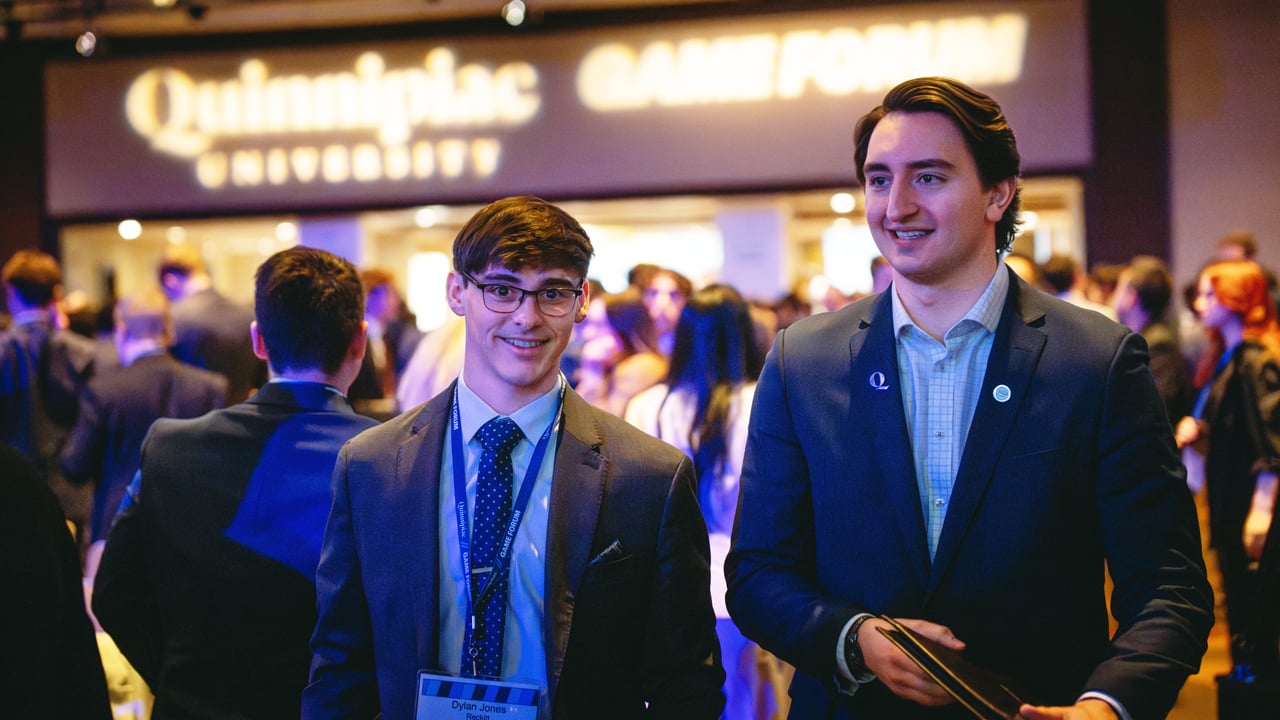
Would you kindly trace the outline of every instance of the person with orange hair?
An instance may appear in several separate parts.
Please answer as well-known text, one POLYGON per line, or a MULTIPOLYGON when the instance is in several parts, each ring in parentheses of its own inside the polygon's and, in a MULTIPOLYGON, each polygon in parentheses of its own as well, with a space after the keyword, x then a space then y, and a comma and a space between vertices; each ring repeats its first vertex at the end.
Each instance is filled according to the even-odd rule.
POLYGON ((1200 273, 1195 308, 1209 337, 1210 346, 1199 366, 1195 380, 1200 392, 1192 415, 1182 418, 1175 431, 1180 448, 1190 445, 1204 454, 1205 482, 1208 492, 1210 544, 1217 552, 1222 573, 1233 664, 1231 677, 1250 682, 1256 673, 1278 669, 1275 642, 1260 642, 1260 632, 1270 612, 1261 605, 1256 569, 1271 522, 1280 463, 1280 330, 1264 271, 1251 260, 1224 260, 1208 264, 1200 273))

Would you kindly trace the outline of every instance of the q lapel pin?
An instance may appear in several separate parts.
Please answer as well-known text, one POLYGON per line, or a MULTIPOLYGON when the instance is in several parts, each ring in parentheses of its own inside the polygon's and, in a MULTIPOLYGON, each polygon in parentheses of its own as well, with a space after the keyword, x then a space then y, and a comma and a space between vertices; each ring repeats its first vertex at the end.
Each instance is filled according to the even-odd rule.
POLYGON ((1010 389, 1007 385, 1001 384, 994 387, 992 395, 995 400, 1000 403, 1004 403, 1010 400, 1012 394, 1010 389))
POLYGON ((887 390, 888 386, 885 374, 880 371, 875 371, 870 374, 869 379, 869 383, 872 388, 879 391, 887 390))

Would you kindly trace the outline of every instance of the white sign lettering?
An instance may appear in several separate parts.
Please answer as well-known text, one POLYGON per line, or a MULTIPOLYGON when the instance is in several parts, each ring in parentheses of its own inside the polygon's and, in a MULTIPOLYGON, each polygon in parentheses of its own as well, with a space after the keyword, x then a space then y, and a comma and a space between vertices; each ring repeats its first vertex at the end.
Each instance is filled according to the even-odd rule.
POLYGON ((683 106, 793 99, 812 91, 832 96, 885 90, 906 78, 942 74, 974 84, 1001 84, 1015 81, 1021 75, 1028 21, 1023 15, 1009 13, 986 17, 978 16, 910 23, 873 25, 863 30, 844 27, 705 39, 687 39, 679 42, 657 41, 637 48, 621 43, 607 43, 591 49, 578 67, 577 90, 584 105, 601 113, 636 110, 657 106, 683 106))
POLYGON ((279 185, 291 182, 341 183, 461 176, 469 170, 482 178, 495 174, 501 150, 497 139, 461 137, 413 141, 416 128, 461 131, 522 125, 536 116, 541 103, 537 70, 526 62, 510 62, 493 69, 476 63, 459 66, 452 51, 439 47, 427 53, 422 67, 388 70, 381 55, 368 51, 357 58, 353 71, 321 75, 271 75, 263 61, 254 58, 243 63, 235 80, 198 80, 178 68, 149 69, 134 80, 126 95, 126 116, 131 126, 159 152, 195 160, 196 179, 205 187, 279 185), (267 148, 230 148, 237 140, 287 138, 305 133, 340 133, 372 133, 372 141, 319 147, 307 144, 267 148))

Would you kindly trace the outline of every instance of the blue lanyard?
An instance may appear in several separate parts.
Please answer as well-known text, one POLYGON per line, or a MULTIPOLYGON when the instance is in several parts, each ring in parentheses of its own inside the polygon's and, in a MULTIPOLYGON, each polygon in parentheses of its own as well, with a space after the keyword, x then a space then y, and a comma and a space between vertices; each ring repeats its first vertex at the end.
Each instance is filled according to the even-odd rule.
POLYGON ((451 447, 457 528, 463 575, 467 596, 467 612, 472 632, 472 656, 478 655, 478 642, 482 621, 476 617, 475 607, 487 601, 497 587, 497 580, 506 576, 516 533, 525 514, 542 461, 549 443, 549 439, 562 411, 567 383, 561 380, 558 407, 550 423, 538 441, 512 508, 506 531, 493 564, 477 597, 472 597, 472 573, 470 547, 470 524, 468 519, 466 485, 466 458, 462 436, 457 386, 451 413, 451 447))
POLYGON ((1230 362, 1235 353, 1244 343, 1240 343, 1230 349, 1224 351, 1212 375, 1208 378, 1198 394, 1196 402, 1191 416, 1197 420, 1201 419, 1207 403, 1213 384, 1230 362))

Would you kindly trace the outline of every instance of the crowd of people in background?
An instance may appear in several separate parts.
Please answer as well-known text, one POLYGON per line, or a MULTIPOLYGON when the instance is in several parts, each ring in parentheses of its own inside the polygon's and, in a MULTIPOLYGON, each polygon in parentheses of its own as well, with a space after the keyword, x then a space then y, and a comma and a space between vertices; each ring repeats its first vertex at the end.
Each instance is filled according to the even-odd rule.
MULTIPOLYGON (((157 424, 147 471, 141 454, 151 424, 163 418, 193 418, 252 399, 268 403, 257 389, 268 377, 269 364, 288 352, 300 353, 296 363, 270 367, 271 377, 327 366, 303 379, 339 382, 355 410, 369 417, 359 422, 346 416, 316 466, 325 464, 347 436, 419 406, 453 383, 464 360, 465 328, 461 317, 422 334, 391 273, 381 267, 359 271, 366 333, 343 325, 346 341, 363 343, 363 355, 332 353, 337 361, 311 357, 296 348, 315 340, 304 334, 291 340, 293 350, 268 352, 264 315, 296 321, 298 308, 257 309, 232 304, 215 290, 201 257, 180 245, 158 263, 156 287, 128 295, 114 304, 110 323, 100 334, 73 331, 68 314, 60 309, 61 276, 55 258, 36 251, 19 251, 2 269, 9 314, 0 340, 0 438, 4 455, 23 458, 5 482, 5 495, 39 507, 29 521, 47 523, 53 500, 72 530, 69 534, 41 528, 50 568, 29 564, 16 577, 48 588, 82 576, 91 591, 103 542, 119 509, 127 509, 122 536, 128 531, 137 553, 144 544, 139 518, 162 500, 138 505, 137 473, 158 477, 151 492, 162 498, 167 475, 199 472, 190 459, 206 451, 210 463, 230 446, 190 439, 186 446, 179 428, 200 426, 157 424)), ((1217 550, 1232 644, 1233 673, 1246 678, 1276 671, 1277 613, 1260 603, 1279 597, 1276 577, 1257 573, 1264 556, 1275 564, 1277 533, 1269 531, 1280 469, 1280 327, 1275 276, 1255 262, 1257 247, 1250 234, 1235 233, 1221 243, 1194 283, 1178 289, 1166 264, 1152 255, 1085 271, 1074 256, 1054 255, 1039 263, 1016 251, 1005 258, 1017 274, 1039 290, 1096 311, 1144 336, 1150 368, 1188 468, 1191 492, 1207 491, 1211 547, 1217 550)), ((637 265, 627 288, 611 293, 591 279, 585 319, 575 327, 560 365, 568 382, 584 400, 679 449, 693 460, 696 491, 710 542, 711 592, 726 679, 724 717, 732 720, 785 716, 790 667, 752 642, 734 624, 725 605, 724 561, 729 549, 753 395, 775 333, 807 315, 830 311, 861 298, 830 295, 815 302, 798 292, 769 302, 719 282, 698 287, 674 268, 637 265)), ((57 663, 59 683, 29 682, 40 708, 101 700, 102 670, 86 653, 105 657, 118 718, 131 706, 137 718, 149 713, 152 700, 129 666, 90 636, 95 619, 66 598, 33 595, 32 603, 0 612, 6 627, 62 624, 65 637, 49 644, 43 634, 32 640, 28 678, 39 678, 57 663), (81 666, 92 692, 67 692, 66 674, 81 666), (60 653, 79 655, 78 665, 54 658, 60 653)), ((112 596, 94 601, 94 609, 108 610, 108 635, 117 625, 127 657, 149 682, 158 679, 161 665, 149 648, 146 609, 174 598, 137 597, 144 580, 126 557, 125 540, 107 551, 112 596)), ((247 521, 238 528, 267 555, 287 537, 247 521)), ((894 272, 881 257, 872 262, 870 294, 888 291, 894 272)), ((238 450, 257 462, 259 455, 293 448, 238 450)), ((173 529, 173 538, 198 538, 190 526, 173 529)), ((324 525, 319 505, 308 514, 313 524, 324 525)), ((300 560, 300 567, 314 567, 315 556, 300 560)), ((291 463, 285 456, 272 461, 282 469, 291 463)))

